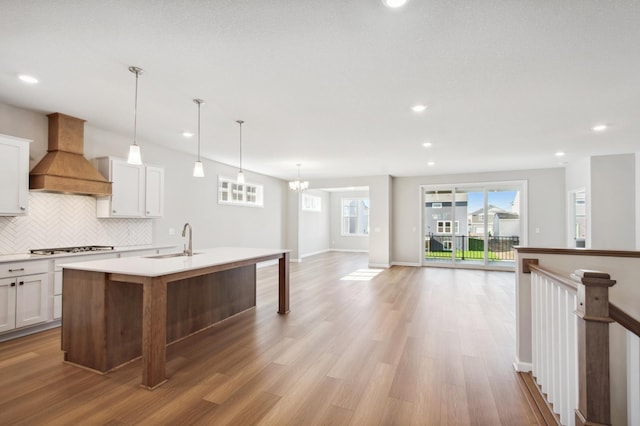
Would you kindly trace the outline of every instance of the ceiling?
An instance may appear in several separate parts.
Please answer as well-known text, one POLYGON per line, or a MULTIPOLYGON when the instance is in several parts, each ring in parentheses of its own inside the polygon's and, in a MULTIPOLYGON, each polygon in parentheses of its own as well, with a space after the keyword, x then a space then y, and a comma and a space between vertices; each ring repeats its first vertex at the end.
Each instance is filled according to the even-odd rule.
POLYGON ((198 138, 184 139, 183 130, 197 131, 197 107, 192 98, 203 98, 201 133, 203 157, 234 165, 238 165, 238 119, 243 119, 243 164, 246 169, 286 179, 295 178, 299 162, 303 179, 375 175, 409 176, 553 167, 590 155, 637 152, 640 144, 640 2, 636 0, 503 0, 412 0, 400 10, 386 9, 379 0, 252 0, 42 1, 0 0, 0 102, 46 113, 61 112, 87 120, 92 126, 132 137, 135 76, 127 70, 131 64, 145 69, 139 81, 138 138, 144 156, 145 144, 159 144, 196 155, 198 138), (38 77, 38 85, 26 85, 16 78, 20 72, 38 77), (592 132, 591 127, 602 122, 610 126, 606 132, 592 132), (428 106, 421 114, 410 110, 418 102, 428 106), (567 153, 562 159, 553 155, 559 150, 567 153))

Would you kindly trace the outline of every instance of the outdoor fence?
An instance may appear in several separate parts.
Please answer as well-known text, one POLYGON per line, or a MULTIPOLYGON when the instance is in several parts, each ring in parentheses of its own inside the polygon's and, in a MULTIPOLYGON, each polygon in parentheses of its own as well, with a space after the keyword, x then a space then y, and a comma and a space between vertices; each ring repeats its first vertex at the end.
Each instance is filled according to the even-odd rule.
POLYGON ((425 258, 451 258, 455 248, 455 258, 458 260, 484 260, 485 243, 487 247, 488 261, 514 260, 515 258, 513 247, 519 244, 519 236, 491 236, 486 240, 482 237, 476 236, 458 235, 454 236, 446 235, 436 235, 430 234, 425 240, 425 258))

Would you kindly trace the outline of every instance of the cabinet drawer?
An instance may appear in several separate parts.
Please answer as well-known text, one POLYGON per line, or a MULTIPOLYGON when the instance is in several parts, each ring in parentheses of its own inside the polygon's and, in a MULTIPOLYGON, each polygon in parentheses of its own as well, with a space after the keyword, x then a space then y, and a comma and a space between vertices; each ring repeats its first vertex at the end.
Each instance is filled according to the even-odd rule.
POLYGON ((10 263, 4 263, 0 265, 0 277, 13 277, 17 276, 37 274, 42 273, 47 273, 49 269, 49 262, 45 260, 41 261, 29 261, 10 263))

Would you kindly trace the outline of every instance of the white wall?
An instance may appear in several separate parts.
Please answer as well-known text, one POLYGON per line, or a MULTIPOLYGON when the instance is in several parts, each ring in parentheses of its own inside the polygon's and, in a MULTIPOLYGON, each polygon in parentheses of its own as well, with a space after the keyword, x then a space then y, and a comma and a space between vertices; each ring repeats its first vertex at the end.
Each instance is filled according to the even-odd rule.
MULTIPOLYGON (((162 166, 165 170, 165 216, 157 219, 147 219, 153 226, 153 243, 182 246, 184 240, 180 235, 184 224, 188 222, 192 225, 194 249, 215 246, 237 246, 286 248, 286 231, 284 224, 288 191, 286 181, 246 171, 247 182, 264 185, 264 208, 221 205, 217 203, 217 175, 234 177, 238 169, 202 157, 206 178, 193 178, 192 173, 195 156, 157 146, 139 139, 144 163, 162 166), (174 235, 168 235, 171 228, 175 231, 174 235)), ((0 133, 34 140, 30 147, 31 167, 37 163, 46 152, 48 119, 44 114, 0 104, 0 133)), ((84 153, 88 159, 107 155, 126 157, 131 137, 116 134, 93 127, 90 123, 86 123, 84 153)))
POLYGON ((595 156, 590 159, 591 181, 591 206, 587 224, 591 229, 591 247, 595 249, 609 249, 632 250, 636 248, 636 178, 635 173, 636 159, 634 154, 624 154, 620 155, 595 156))
POLYGON ((527 180, 528 203, 521 203, 527 206, 528 241, 525 245, 541 247, 563 247, 565 243, 565 171, 561 168, 547 169, 449 175, 413 177, 397 177, 393 179, 393 222, 392 243, 393 251, 391 257, 394 262, 405 264, 421 264, 422 253, 420 249, 422 240, 420 220, 420 186, 436 184, 457 184, 487 182, 497 182, 527 180))
POLYGON ((301 210, 300 215, 300 252, 302 257, 327 251, 330 249, 330 222, 331 200, 328 192, 319 190, 306 190, 306 194, 320 197, 321 201, 321 212, 301 210))
POLYGON ((29 154, 30 169, 46 154, 48 134, 48 119, 45 114, 35 112, 14 107, 6 104, 0 103, 0 133, 3 134, 25 138, 33 141, 30 145, 30 156, 29 154))
POLYGON ((331 244, 331 248, 337 250, 360 251, 368 251, 369 247, 369 236, 342 236, 342 215, 341 200, 344 198, 369 198, 369 191, 337 191, 331 193, 331 228, 330 232, 331 244))

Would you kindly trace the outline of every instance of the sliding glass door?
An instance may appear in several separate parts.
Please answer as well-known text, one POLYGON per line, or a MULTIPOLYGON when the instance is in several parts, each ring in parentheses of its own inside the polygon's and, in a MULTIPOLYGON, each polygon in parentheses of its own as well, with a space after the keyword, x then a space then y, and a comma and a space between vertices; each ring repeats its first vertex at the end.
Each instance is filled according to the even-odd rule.
POLYGON ((525 182, 506 182, 504 183, 426 186, 422 187, 422 218, 424 230, 424 265, 457 266, 503 268, 509 269, 515 267, 515 253, 512 246, 522 244, 525 229, 521 199, 526 188, 525 182))

